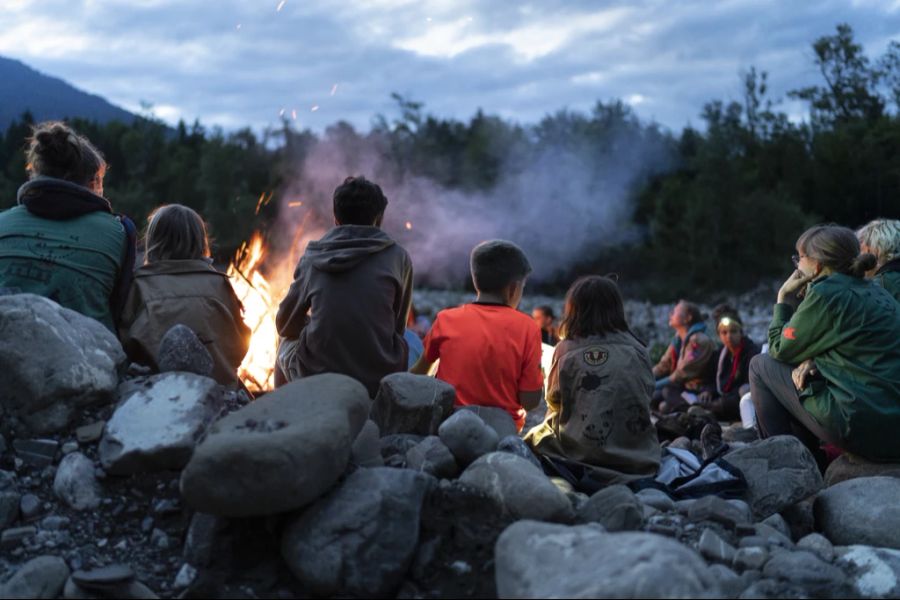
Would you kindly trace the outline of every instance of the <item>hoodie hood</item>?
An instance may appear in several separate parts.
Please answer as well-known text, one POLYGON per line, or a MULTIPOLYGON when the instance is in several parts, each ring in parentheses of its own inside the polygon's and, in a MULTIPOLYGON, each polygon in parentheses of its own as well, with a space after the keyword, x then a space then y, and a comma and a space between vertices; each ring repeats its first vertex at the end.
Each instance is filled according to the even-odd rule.
POLYGON ((68 181, 54 178, 39 176, 23 184, 18 190, 17 199, 18 204, 23 205, 31 213, 39 217, 54 220, 67 220, 79 217, 92 212, 100 212, 113 213, 109 201, 86 188, 68 181))
POLYGON ((308 243, 305 254, 315 269, 325 272, 340 272, 350 270, 368 257, 395 245, 395 241, 382 230, 373 226, 344 225, 333 227, 322 239, 308 243))

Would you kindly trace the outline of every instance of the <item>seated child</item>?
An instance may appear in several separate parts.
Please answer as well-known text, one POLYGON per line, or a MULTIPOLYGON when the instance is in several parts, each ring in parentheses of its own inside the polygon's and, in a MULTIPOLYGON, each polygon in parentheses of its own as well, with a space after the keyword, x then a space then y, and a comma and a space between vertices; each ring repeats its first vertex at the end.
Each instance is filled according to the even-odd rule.
POLYGON ((589 276, 578 279, 569 289, 560 333, 566 338, 556 346, 547 386, 547 414, 543 423, 530 430, 525 438, 554 475, 561 475, 577 488, 594 491, 600 487, 655 475, 660 463, 660 450, 655 427, 651 424, 649 407, 654 388, 652 366, 647 349, 631 332, 626 320, 622 298, 615 282, 607 277, 589 276))
POLYGON ((236 371, 249 347, 250 331, 242 319, 242 305, 236 296, 226 275, 216 270, 211 263, 208 237, 203 219, 191 208, 177 204, 160 206, 149 216, 146 237, 146 250, 144 264, 136 270, 133 284, 125 304, 119 330, 119 337, 127 354, 132 361, 157 369, 157 355, 161 339, 171 327, 181 324, 193 330, 212 356, 214 364, 212 377, 221 384, 239 386, 239 380, 236 371))
POLYGON ((327 372, 344 374, 355 378, 365 385, 371 396, 376 395, 381 378, 408 369, 408 347, 404 335, 412 297, 412 265, 408 253, 380 228, 388 201, 378 185, 361 177, 349 177, 334 191, 333 204, 335 226, 321 239, 309 243, 295 270, 293 282, 277 313, 276 324, 281 340, 277 364, 287 381, 327 372))
POLYGON ((533 409, 540 403, 543 384, 541 369, 541 335, 539 327, 529 316, 516 310, 521 299, 526 279, 531 271, 530 263, 522 250, 510 241, 494 240, 478 244, 471 253, 470 267, 477 296, 475 302, 439 312, 424 342, 425 352, 410 371, 425 375, 435 361, 440 360, 436 376, 454 386, 457 393, 456 406, 474 405, 499 407, 507 411, 514 419, 519 430, 523 427, 527 410, 533 409))

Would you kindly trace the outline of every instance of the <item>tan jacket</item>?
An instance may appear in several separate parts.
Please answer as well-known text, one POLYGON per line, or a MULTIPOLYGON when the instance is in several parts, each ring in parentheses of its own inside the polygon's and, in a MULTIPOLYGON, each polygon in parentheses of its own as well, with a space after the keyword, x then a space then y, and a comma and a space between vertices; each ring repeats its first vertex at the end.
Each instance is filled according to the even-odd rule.
POLYGON ((660 453, 656 431, 650 420, 649 407, 654 386, 650 360, 646 348, 629 333, 617 332, 602 336, 562 341, 556 347, 547 385, 548 412, 544 423, 532 429, 525 438, 537 452, 563 457, 589 466, 599 479, 611 484, 655 475, 659 465, 660 453))
POLYGON ((683 385, 686 389, 694 391, 702 391, 705 386, 715 386, 715 374, 717 351, 717 345, 711 338, 702 331, 689 332, 687 343, 681 344, 680 352, 673 343, 668 347, 658 363, 653 368, 653 374, 656 379, 668 376, 670 383, 683 385))
POLYGON ((218 271, 205 260, 165 260, 142 266, 136 270, 134 283, 126 301, 119 330, 119 337, 131 361, 157 368, 157 355, 161 339, 170 328, 177 324, 185 325, 194 331, 210 353, 214 362, 213 378, 224 386, 238 383, 236 371, 248 349, 250 333, 241 316, 242 306, 225 274, 218 271))

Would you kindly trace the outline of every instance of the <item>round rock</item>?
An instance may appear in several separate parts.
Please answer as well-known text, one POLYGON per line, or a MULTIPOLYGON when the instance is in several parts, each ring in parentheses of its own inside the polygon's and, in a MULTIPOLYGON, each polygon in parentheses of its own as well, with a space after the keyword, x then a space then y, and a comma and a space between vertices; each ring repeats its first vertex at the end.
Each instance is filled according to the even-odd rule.
POLYGON ((850 479, 835 485, 821 492, 815 500, 814 511, 817 527, 834 545, 852 545, 857 544, 900 549, 900 504, 897 500, 900 496, 900 479, 885 476, 850 479))

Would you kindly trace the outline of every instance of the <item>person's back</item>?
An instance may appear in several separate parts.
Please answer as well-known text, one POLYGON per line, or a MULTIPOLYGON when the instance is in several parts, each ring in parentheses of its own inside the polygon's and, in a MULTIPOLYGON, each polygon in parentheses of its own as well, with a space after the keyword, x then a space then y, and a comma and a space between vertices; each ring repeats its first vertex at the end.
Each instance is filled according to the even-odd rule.
POLYGON ((456 406, 478 405, 499 407, 507 411, 521 428, 524 424, 525 412, 518 398, 519 390, 538 390, 542 384, 539 361, 541 348, 539 328, 528 316, 509 306, 496 304, 480 304, 476 302, 441 311, 437 316, 425 343, 427 355, 431 362, 440 359, 436 377, 452 384, 456 389, 456 406))
POLYGON ((543 380, 541 369, 541 330, 529 316, 516 310, 531 267, 522 250, 510 242, 494 240, 480 244, 473 249, 470 260, 472 277, 478 296, 474 303, 442 311, 438 314, 424 343, 425 353, 410 371, 423 374, 439 359, 437 377, 456 387, 456 406, 474 405, 499 407, 507 411, 521 430, 525 422, 525 411, 534 408, 540 402, 543 380))
POLYGON ((133 227, 128 220, 115 217, 108 201, 102 197, 102 181, 106 166, 98 151, 86 140, 61 123, 48 123, 36 127, 28 151, 33 177, 19 189, 16 207, 0 213, 0 287, 22 292, 35 293, 99 321, 112 331, 131 279, 134 255, 133 227))
POLYGON ((660 452, 656 431, 650 420, 650 403, 654 388, 652 366, 646 347, 629 331, 620 295, 614 282, 606 278, 593 276, 578 279, 567 294, 566 315, 563 322, 563 333, 567 338, 557 345, 547 384, 548 411, 544 423, 530 430, 525 439, 537 453, 544 455, 554 464, 561 463, 575 478, 572 485, 581 486, 586 476, 594 486, 619 483, 654 475, 659 466, 660 452))
POLYGON ((319 241, 310 242, 295 271, 295 280, 279 308, 276 320, 279 335, 283 338, 279 352, 279 365, 287 380, 327 372, 341 373, 355 378, 366 386, 373 397, 383 376, 407 369, 408 348, 404 335, 412 294, 412 266, 408 253, 379 227, 387 201, 378 187, 362 178, 348 178, 335 192, 335 219, 338 224, 319 241))
POLYGON ((216 270, 207 260, 164 260, 141 266, 135 273, 135 280, 123 313, 120 334, 123 347, 131 360, 156 368, 160 343, 170 328, 178 324, 188 326, 204 345, 213 359, 212 377, 222 385, 236 385, 238 380, 236 371, 248 349, 250 332, 241 317, 241 305, 226 275, 216 270))
POLYGON ((237 385, 239 381, 236 372, 249 346, 250 331, 242 319, 242 307, 226 275, 216 270, 211 264, 208 237, 203 219, 189 207, 173 204, 157 208, 149 217, 146 238, 145 264, 136 270, 134 282, 125 305, 119 330, 119 337, 127 354, 132 361, 158 369, 158 353, 162 339, 171 328, 179 324, 189 327, 204 345, 213 359, 212 378, 224 385, 237 385))

